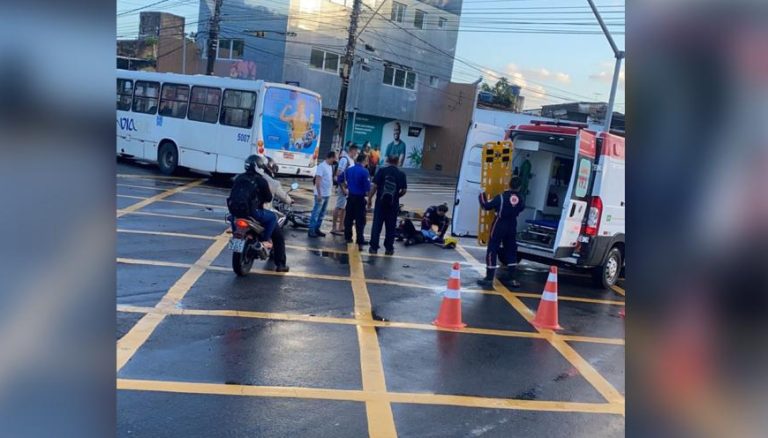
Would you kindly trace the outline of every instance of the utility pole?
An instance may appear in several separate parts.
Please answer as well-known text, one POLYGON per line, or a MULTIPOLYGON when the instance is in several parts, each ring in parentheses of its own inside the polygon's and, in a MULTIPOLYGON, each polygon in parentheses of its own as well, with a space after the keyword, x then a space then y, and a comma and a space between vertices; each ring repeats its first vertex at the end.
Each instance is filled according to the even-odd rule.
POLYGON ((186 74, 186 54, 187 56, 186 41, 187 37, 186 32, 182 32, 182 52, 183 50, 182 57, 182 74, 186 74))
POLYGON ((222 6, 222 0, 214 0, 215 2, 213 15, 209 24, 207 51, 207 64, 206 75, 213 75, 219 38, 220 14, 221 4, 222 6))
POLYGON ((604 131, 609 133, 612 121, 614 103, 619 79, 622 60, 625 56, 625 52, 620 50, 619 50, 593 1, 594 0, 587 0, 594 14, 614 53, 616 59, 614 72, 608 105, 606 111, 604 131))
POLYGON ((337 151, 340 151, 342 146, 346 122, 346 108, 349 84, 349 80, 353 62, 357 37, 357 28, 362 2, 361 0, 354 0, 350 21, 348 37, 342 68, 340 75, 342 79, 337 108, 337 115, 334 133, 334 138, 332 148, 337 151))

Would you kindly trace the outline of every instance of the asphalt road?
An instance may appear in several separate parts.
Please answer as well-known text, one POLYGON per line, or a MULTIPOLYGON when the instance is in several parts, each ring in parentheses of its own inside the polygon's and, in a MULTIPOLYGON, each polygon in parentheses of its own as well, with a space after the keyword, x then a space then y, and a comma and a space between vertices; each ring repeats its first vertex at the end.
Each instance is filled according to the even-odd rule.
MULTIPOLYGON (((395 257, 362 253, 336 236, 310 240, 305 230, 287 228, 289 274, 275 274, 269 264, 257 265, 249 276, 238 279, 231 270, 224 214, 227 189, 191 172, 172 178, 161 177, 153 166, 119 162, 117 181, 117 307, 118 435, 129 437, 200 436, 279 436, 525 437, 622 436, 624 432, 624 319, 618 315, 624 307, 624 289, 596 290, 582 274, 563 272, 559 274, 559 321, 563 331, 537 330, 530 322, 547 278, 546 267, 529 265, 516 274, 523 287, 512 291, 503 278, 493 291, 480 291, 474 283, 482 274, 483 249, 463 240, 456 251, 425 245, 406 248, 397 243, 395 257), (438 329, 434 324, 453 262, 461 262, 462 318, 467 328, 459 330, 438 329)), ((413 204, 452 196, 452 187, 432 180, 421 181, 415 175, 413 204)), ((296 203, 307 205, 311 193, 301 190, 296 203)))

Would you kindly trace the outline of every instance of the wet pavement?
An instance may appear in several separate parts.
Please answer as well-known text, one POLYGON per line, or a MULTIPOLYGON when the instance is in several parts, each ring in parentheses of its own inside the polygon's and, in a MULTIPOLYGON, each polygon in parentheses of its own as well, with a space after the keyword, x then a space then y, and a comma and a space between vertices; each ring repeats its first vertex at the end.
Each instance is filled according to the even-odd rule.
MULTIPOLYGON (((561 270, 558 283, 560 332, 539 331, 529 323, 548 275, 546 266, 525 263, 517 275, 522 287, 513 291, 503 279, 492 292, 479 290, 474 282, 482 276, 484 249, 465 239, 456 251, 428 245, 405 247, 397 242, 395 256, 373 256, 346 245, 341 237, 307 238, 306 230, 285 228, 290 273, 275 274, 270 263, 257 262, 251 274, 239 279, 232 271, 224 218, 227 189, 191 172, 170 178, 161 176, 153 166, 119 162, 117 184, 117 308, 118 436, 135 437, 195 436, 440 437, 581 436, 616 437, 624 434, 624 319, 618 315, 624 306, 623 282, 614 290, 595 289, 585 275, 561 270), (439 330, 433 325, 453 262, 461 262, 463 330, 439 330)), ((412 202, 434 190, 437 196, 451 196, 449 181, 416 180, 412 202)), ((296 194, 297 204, 307 206, 312 195, 305 187, 296 194)))

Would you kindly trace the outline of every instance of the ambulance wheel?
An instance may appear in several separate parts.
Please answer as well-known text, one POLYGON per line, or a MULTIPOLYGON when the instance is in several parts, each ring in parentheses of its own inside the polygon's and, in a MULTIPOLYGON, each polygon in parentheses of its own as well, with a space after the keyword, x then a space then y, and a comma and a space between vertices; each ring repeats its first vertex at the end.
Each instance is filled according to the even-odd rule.
POLYGON ((609 252, 603 265, 594 269, 593 274, 593 279, 596 287, 607 289, 616 284, 620 274, 622 266, 622 256, 620 250, 614 247, 609 252))

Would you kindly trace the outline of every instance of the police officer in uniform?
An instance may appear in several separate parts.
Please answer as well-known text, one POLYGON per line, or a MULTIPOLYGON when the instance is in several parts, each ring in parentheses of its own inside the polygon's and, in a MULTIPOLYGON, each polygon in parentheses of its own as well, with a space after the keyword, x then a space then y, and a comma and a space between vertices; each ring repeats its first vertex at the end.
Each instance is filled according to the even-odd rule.
MULTIPOLYGON (((510 179, 509 189, 489 200, 487 193, 481 193, 479 197, 480 206, 485 210, 495 210, 496 216, 492 224, 486 255, 486 275, 484 279, 478 280, 478 284, 485 290, 493 290, 493 283, 497 267, 497 259, 502 245, 504 253, 502 259, 506 261, 508 270, 510 274, 514 273, 517 259, 516 253, 517 249, 516 241, 517 217, 525 207, 524 197, 520 191, 522 182, 519 177, 515 176, 510 179)), ((512 280, 511 285, 515 288, 521 287, 518 281, 512 280)))

